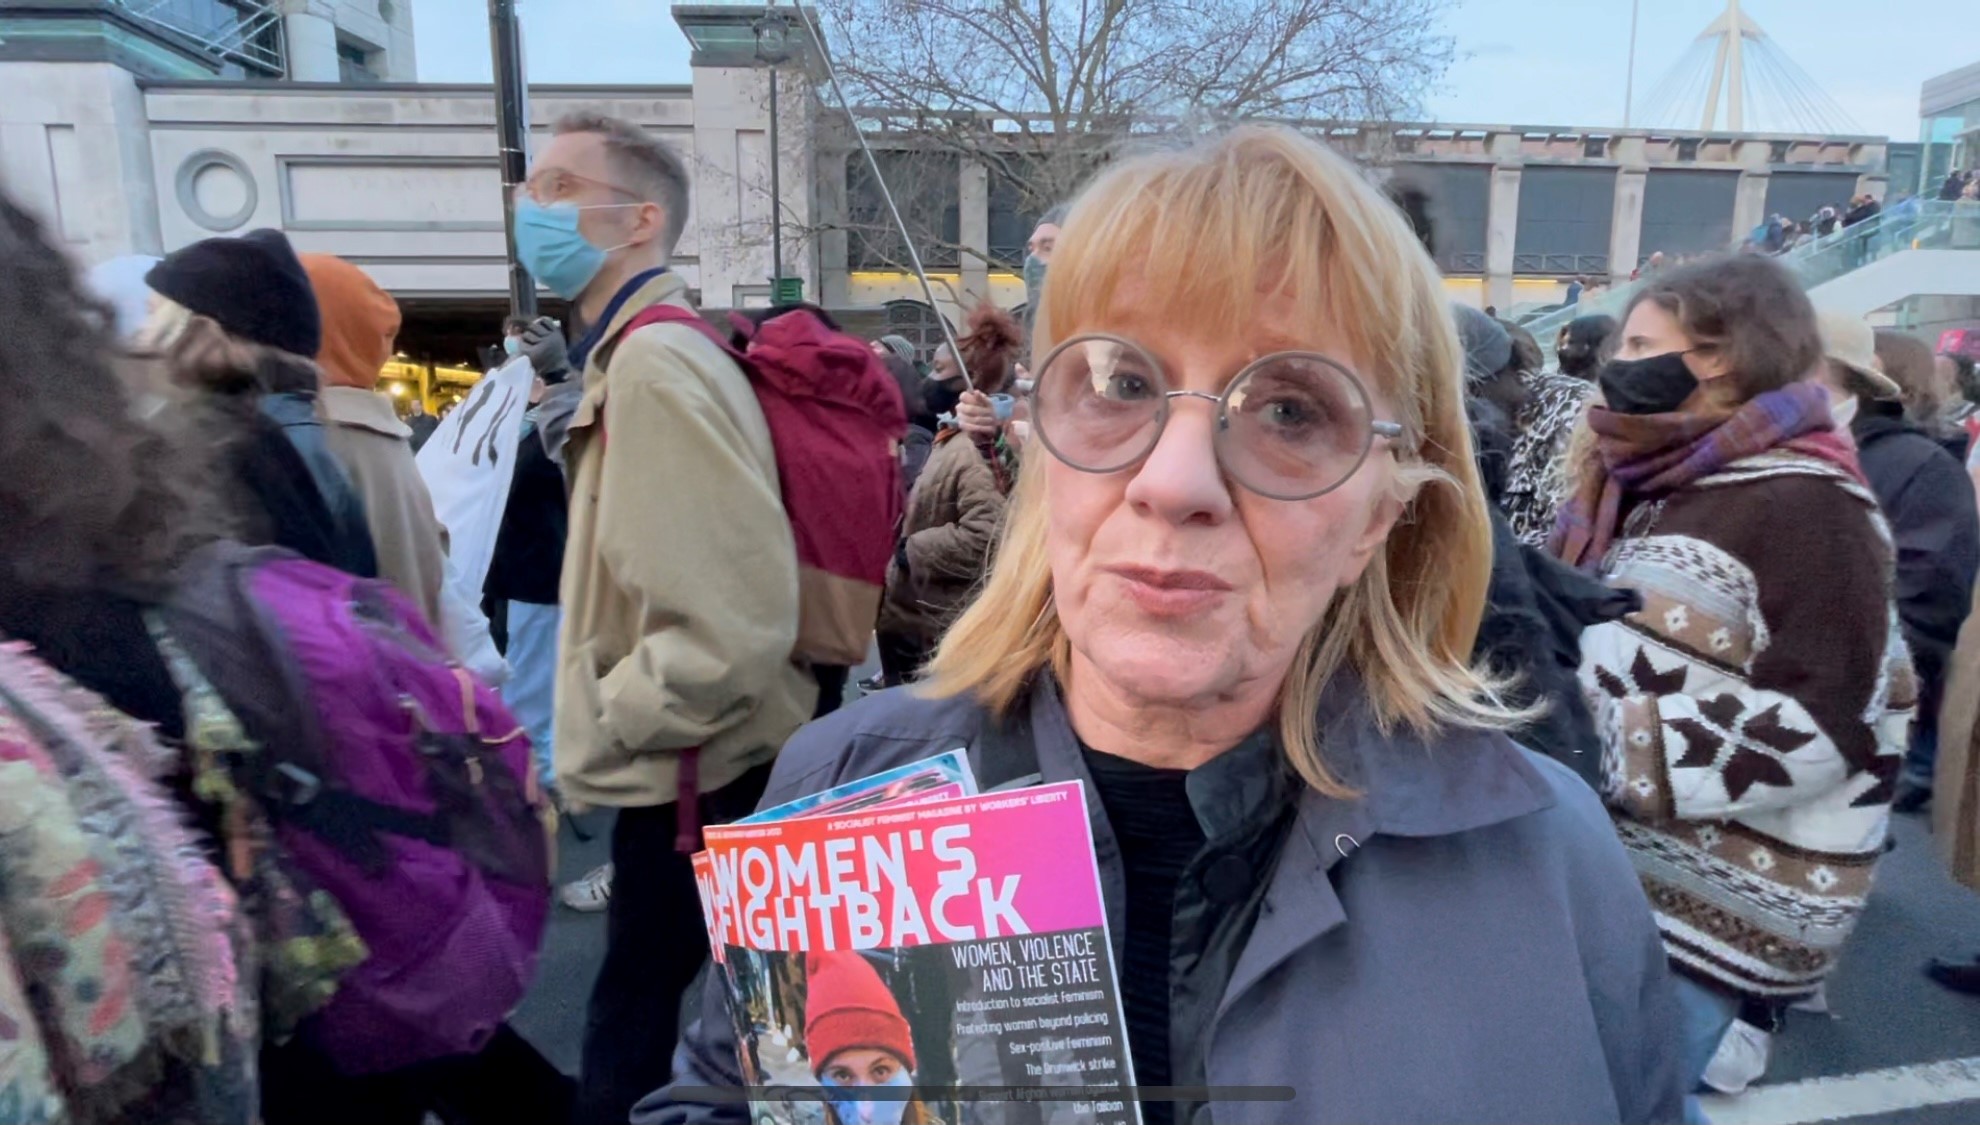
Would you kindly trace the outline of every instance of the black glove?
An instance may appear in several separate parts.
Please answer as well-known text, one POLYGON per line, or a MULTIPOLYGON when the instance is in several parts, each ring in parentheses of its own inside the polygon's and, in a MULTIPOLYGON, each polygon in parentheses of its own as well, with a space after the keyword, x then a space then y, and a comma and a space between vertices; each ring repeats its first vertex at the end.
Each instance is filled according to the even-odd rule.
POLYGON ((560 382, 571 373, 566 341, 559 323, 551 317, 543 316, 532 322, 522 333, 522 354, 529 359, 535 371, 548 383, 560 382))

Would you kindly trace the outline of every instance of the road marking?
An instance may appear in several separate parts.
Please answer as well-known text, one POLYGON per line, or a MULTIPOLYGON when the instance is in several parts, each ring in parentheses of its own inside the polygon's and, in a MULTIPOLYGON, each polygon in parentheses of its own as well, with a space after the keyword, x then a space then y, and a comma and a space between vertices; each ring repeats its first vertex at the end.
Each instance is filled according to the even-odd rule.
POLYGON ((1980 1099, 1980 1056, 1895 1067, 1851 1075, 1816 1078, 1788 1084, 1754 1086, 1742 1095, 1730 1097, 1715 1095, 1701 1097, 1701 1106, 1712 1125, 1809 1125, 1980 1099))

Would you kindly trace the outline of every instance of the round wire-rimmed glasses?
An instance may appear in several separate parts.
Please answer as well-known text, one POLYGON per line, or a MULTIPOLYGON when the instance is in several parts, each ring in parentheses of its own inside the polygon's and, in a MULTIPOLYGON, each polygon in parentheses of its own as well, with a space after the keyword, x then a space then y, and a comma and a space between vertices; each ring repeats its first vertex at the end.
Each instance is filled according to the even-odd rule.
POLYGON ((1307 500, 1326 494, 1347 482, 1366 460, 1377 437, 1397 443, 1405 435, 1401 423, 1376 419, 1365 386, 1340 364, 1318 353, 1291 351, 1268 354, 1245 366, 1219 396, 1200 391, 1172 390, 1163 366, 1132 341, 1103 333, 1071 337, 1054 348, 1037 370, 1031 394, 1031 423, 1040 440, 1057 459, 1073 469, 1102 475, 1135 467, 1156 448, 1176 398, 1201 398, 1216 405, 1215 454, 1229 477, 1255 494, 1284 501, 1307 500))

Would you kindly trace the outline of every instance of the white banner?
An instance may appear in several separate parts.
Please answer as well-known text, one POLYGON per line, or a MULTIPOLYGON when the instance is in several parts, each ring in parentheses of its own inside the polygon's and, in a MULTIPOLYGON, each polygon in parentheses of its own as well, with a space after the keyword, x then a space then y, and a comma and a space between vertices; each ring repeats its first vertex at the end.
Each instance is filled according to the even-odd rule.
POLYGON ((445 418, 417 456, 417 465, 432 497, 436 515, 448 534, 449 554, 441 624, 454 653, 484 678, 499 682, 507 672, 498 662, 489 665, 494 649, 479 605, 507 501, 535 371, 527 358, 518 357, 482 378, 445 418))

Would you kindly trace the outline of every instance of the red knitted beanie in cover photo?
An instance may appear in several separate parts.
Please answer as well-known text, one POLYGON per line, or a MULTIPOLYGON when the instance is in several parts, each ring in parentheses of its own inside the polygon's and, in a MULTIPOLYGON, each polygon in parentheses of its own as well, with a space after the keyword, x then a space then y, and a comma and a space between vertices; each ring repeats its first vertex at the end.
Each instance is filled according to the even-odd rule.
POLYGON ((833 1056, 848 1048, 884 1049, 898 1056, 910 1072, 916 1068, 911 1032, 895 998, 872 965, 858 953, 850 951, 825 951, 806 954, 807 985, 805 1047, 814 1074, 821 1072, 833 1056))

